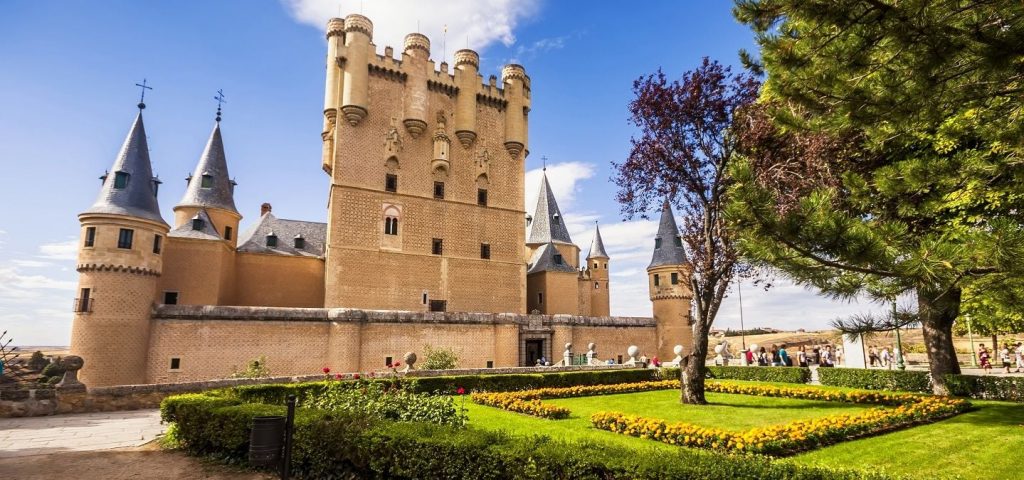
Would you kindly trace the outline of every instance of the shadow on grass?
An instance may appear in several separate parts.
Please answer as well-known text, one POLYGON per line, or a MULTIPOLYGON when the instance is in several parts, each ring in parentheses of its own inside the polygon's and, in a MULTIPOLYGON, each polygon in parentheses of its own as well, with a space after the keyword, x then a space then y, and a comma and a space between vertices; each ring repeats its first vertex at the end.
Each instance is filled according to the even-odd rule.
POLYGON ((973 409, 963 414, 944 420, 943 423, 956 424, 965 424, 991 426, 1003 426, 1021 428, 1024 424, 1024 404, 1018 404, 997 402, 972 401, 973 409))

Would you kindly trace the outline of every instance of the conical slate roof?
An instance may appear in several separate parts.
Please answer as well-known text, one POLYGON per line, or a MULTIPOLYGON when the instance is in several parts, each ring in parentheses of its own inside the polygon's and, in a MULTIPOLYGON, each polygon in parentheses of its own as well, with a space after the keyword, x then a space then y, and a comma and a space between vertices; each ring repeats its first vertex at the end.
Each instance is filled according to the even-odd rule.
POLYGON ((187 188, 184 196, 176 207, 192 207, 217 208, 237 213, 233 197, 233 182, 229 176, 220 127, 220 121, 216 123, 194 172, 189 179, 187 188), (208 186, 204 187, 203 182, 204 176, 209 176, 208 186))
POLYGON ((105 177, 97 200, 85 213, 115 214, 142 218, 166 224, 161 215, 156 194, 158 180, 153 175, 142 114, 140 110, 110 170, 105 177), (119 188, 119 175, 123 180, 123 186, 119 188))
POLYGON ((596 223, 595 226, 595 232, 587 258, 609 258, 609 256, 606 252, 600 232, 599 227, 596 223))
POLYGON ((542 178, 542 183, 535 212, 533 216, 530 234, 527 243, 534 244, 553 242, 567 243, 571 244, 572 242, 554 196, 549 185, 545 171, 542 178))
POLYGON ((563 257, 559 263, 555 256, 560 255, 556 247, 553 243, 549 242, 547 244, 540 247, 533 254, 527 267, 527 274, 551 271, 558 272, 576 272, 575 268, 568 264, 563 257))
POLYGON ((663 204, 658 232, 656 236, 656 245, 649 268, 665 265, 679 265, 688 263, 688 261, 674 216, 672 209, 667 200, 663 204))

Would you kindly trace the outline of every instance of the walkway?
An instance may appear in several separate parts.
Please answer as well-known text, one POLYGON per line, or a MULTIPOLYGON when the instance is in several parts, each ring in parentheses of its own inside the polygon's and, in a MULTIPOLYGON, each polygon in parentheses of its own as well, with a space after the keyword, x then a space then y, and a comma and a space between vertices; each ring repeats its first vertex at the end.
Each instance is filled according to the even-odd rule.
POLYGON ((0 418, 0 458, 7 458, 65 452, 101 450, 137 446, 150 442, 165 431, 165 426, 160 423, 159 410, 152 409, 120 412, 108 412, 21 418, 0 418))

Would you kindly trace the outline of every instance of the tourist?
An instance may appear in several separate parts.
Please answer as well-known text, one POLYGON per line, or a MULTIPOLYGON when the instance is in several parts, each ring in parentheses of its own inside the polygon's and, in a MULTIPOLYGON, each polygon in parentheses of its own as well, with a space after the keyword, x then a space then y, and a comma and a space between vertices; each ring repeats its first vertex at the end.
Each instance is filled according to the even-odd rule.
POLYGON ((1018 342, 1016 345, 1015 353, 1016 359, 1016 372, 1019 373, 1021 372, 1022 368, 1024 368, 1024 343, 1018 342))
POLYGON ((788 353, 786 350, 786 344, 782 344, 779 349, 779 354, 781 366, 792 366, 792 363, 788 353))
POLYGON ((879 363, 879 358, 876 347, 872 345, 868 348, 869 361, 869 365, 872 367, 876 366, 876 363, 879 363))
POLYGON ((892 367, 892 359, 888 347, 883 346, 879 355, 881 361, 880 364, 883 368, 884 367, 891 369, 892 367))
POLYGON ((823 350, 821 350, 820 354, 819 367, 832 367, 834 366, 832 358, 831 348, 829 345, 825 345, 823 350))
POLYGON ((778 348, 776 344, 772 344, 770 348, 770 352, 771 366, 780 366, 780 358, 778 348))
POLYGON ((758 366, 768 366, 769 362, 769 357, 766 351, 765 347, 761 346, 759 350, 758 357, 758 366))
POLYGON ((841 365, 844 357, 844 352, 842 347, 841 346, 837 346, 835 352, 835 364, 837 365, 841 365))
POLYGON ((984 344, 979 344, 978 356, 981 367, 987 375, 989 373, 992 367, 990 354, 986 348, 984 344))
POLYGON ((821 348, 818 346, 814 346, 808 363, 820 364, 820 356, 821 348))
POLYGON ((1010 348, 1008 343, 1004 343, 1002 350, 1000 352, 1000 359, 1003 365, 1004 373, 1010 374, 1011 359, 1010 348))
POLYGON ((804 368, 808 367, 808 359, 805 345, 801 345, 798 350, 798 365, 804 368))
POLYGON ((749 348, 744 352, 746 361, 746 365, 750 366, 751 365, 755 365, 754 352, 752 348, 749 348))

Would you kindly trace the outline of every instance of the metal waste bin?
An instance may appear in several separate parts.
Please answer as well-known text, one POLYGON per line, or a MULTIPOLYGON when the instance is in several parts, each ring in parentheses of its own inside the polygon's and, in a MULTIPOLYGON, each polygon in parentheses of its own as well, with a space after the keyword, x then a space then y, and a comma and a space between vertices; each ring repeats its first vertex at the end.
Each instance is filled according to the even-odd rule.
POLYGON ((281 416, 254 417, 250 438, 249 462, 252 466, 265 467, 277 467, 280 463, 284 439, 286 417, 281 416))

